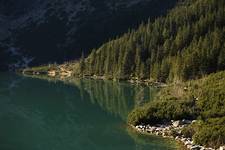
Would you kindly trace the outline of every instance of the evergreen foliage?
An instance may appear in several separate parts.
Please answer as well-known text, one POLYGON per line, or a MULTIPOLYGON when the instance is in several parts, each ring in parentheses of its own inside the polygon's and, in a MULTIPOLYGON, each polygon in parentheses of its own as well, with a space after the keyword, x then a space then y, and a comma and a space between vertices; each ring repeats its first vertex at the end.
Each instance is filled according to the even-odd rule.
POLYGON ((122 36, 103 45, 98 49, 93 51, 85 61, 85 66, 81 72, 85 75, 97 75, 120 79, 128 79, 132 78, 145 79, 151 79, 162 82, 178 80, 185 80, 198 78, 210 73, 225 69, 225 25, 225 2, 222 0, 207 0, 186 0, 177 4, 177 7, 170 11, 167 16, 158 18, 153 23, 149 20, 147 24, 141 24, 137 30, 131 30, 122 36))
POLYGON ((223 145, 225 142, 225 128, 224 124, 225 116, 225 71, 224 71, 209 75, 201 79, 189 81, 184 83, 174 84, 160 90, 160 93, 156 96, 155 100, 149 103, 142 107, 138 107, 129 114, 128 119, 128 123, 135 125, 142 123, 146 123, 153 124, 165 121, 187 119, 198 119, 197 123, 194 124, 186 128, 183 132, 188 137, 192 137, 196 143, 212 147, 217 147, 223 145))

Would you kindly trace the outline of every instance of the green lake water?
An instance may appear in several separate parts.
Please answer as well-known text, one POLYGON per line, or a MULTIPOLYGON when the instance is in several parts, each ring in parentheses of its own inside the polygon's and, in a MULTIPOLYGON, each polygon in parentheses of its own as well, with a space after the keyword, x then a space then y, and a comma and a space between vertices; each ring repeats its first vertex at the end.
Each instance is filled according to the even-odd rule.
POLYGON ((4 73, 0 73, 0 150, 159 150, 176 149, 176 144, 172 141, 158 137, 141 135, 126 126, 126 118, 128 113, 135 107, 141 105, 154 97, 157 90, 151 87, 132 85, 128 83, 119 83, 110 81, 86 80, 75 79, 69 84, 61 82, 51 82, 44 80, 22 77, 14 74, 4 73))

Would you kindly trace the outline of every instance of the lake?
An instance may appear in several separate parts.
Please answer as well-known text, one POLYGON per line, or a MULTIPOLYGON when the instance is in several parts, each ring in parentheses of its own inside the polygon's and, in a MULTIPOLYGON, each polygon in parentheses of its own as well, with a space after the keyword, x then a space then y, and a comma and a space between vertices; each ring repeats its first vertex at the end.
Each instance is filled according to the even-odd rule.
POLYGON ((154 136, 141 135, 126 126, 126 118, 129 112, 135 107, 140 106, 153 98, 157 92, 156 88, 138 85, 134 85, 124 82, 102 81, 98 80, 80 79, 75 79, 69 83, 57 82, 19 76, 11 73, 0 73, 0 150, 168 150, 172 150, 176 149, 177 144, 173 141, 154 136))

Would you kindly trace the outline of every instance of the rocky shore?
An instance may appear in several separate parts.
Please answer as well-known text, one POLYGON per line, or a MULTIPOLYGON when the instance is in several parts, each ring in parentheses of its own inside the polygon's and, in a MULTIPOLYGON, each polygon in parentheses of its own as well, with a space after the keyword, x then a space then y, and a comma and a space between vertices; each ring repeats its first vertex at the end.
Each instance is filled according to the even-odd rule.
POLYGON ((194 143, 193 139, 185 137, 186 136, 182 135, 182 129, 192 123, 196 122, 196 120, 187 120, 183 119, 185 120, 179 120, 175 121, 171 120, 171 121, 165 124, 158 124, 154 126, 148 125, 140 125, 132 126, 134 129, 141 133, 153 134, 154 135, 161 136, 167 138, 172 138, 176 140, 177 142, 181 143, 189 150, 225 150, 225 146, 221 146, 221 147, 217 149, 201 146, 203 145, 198 145, 194 143))
POLYGON ((159 82, 153 81, 146 79, 141 79, 133 77, 131 78, 122 78, 116 79, 112 77, 107 76, 91 75, 83 74, 85 75, 77 74, 75 73, 70 65, 66 64, 65 65, 51 66, 52 65, 42 67, 32 68, 28 68, 20 70, 18 70, 18 72, 28 76, 43 76, 43 75, 50 78, 54 78, 63 79, 73 77, 80 78, 84 78, 98 80, 105 80, 122 81, 126 81, 132 84, 141 84, 149 86, 153 86, 157 88, 159 88, 167 86, 167 84, 159 82), (42 69, 39 69, 40 68, 42 69))

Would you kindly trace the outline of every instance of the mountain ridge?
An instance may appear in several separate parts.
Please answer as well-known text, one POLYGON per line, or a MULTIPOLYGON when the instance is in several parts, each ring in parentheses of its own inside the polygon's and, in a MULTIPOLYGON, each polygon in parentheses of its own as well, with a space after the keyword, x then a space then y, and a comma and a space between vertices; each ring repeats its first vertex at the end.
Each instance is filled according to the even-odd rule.
MULTIPOLYGON (((119 1, 109 0, 111 1, 102 0, 97 2, 92 0, 73 1, 69 0, 34 0, 30 1, 26 0, 22 0, 15 2, 13 1, 1 0, 0 19, 0 32, 2 36, 0 35, 1 51, 10 51, 6 49, 12 48, 16 49, 28 59, 34 58, 31 65, 37 65, 56 62, 61 63, 73 59, 80 58, 82 51, 87 55, 91 49, 99 46, 110 39, 115 37, 138 25, 142 21, 147 20, 149 17, 153 19, 158 16, 166 13, 168 9, 172 8, 176 2, 176 0, 171 1, 155 0, 146 0, 119 1), (23 11, 20 10, 23 6, 25 7, 23 11)), ((23 58, 16 59, 16 62, 9 58, 8 62, 4 62, 5 66, 7 63, 16 64, 23 58)), ((13 56, 6 52, 8 58, 13 56)))

